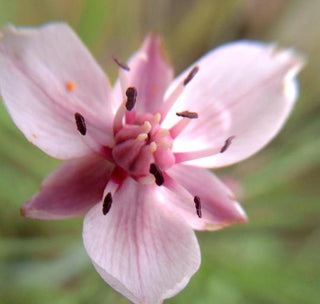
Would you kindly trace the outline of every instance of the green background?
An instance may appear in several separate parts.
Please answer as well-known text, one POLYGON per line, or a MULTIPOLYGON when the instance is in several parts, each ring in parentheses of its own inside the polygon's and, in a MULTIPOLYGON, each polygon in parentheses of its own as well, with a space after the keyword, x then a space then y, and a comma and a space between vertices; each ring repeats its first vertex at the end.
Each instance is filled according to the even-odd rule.
MULTIPOLYGON (((177 74, 197 58, 212 48, 225 42, 242 38, 277 42, 282 46, 292 46, 307 56, 308 63, 300 76, 300 98, 288 122, 277 138, 264 150, 248 160, 226 169, 215 171, 220 176, 236 179, 243 187, 238 195, 250 218, 248 225, 234 226, 221 231, 197 233, 201 247, 203 261, 200 269, 183 291, 165 303, 199 303, 240 304, 244 303, 289 304, 319 303, 320 293, 320 164, 319 160, 320 140, 320 1, 314 0, 299 1, 275 0, 220 1, 200 0, 166 0, 156 1, 138 0, 124 1, 108 0, 75 1, 23 0, 17 1, 0 0, 0 24, 9 22, 18 25, 36 25, 57 20, 66 21, 75 29, 113 81, 116 77, 117 68, 110 57, 114 54, 123 61, 138 47, 147 33, 154 28, 161 32, 177 74)), ((105 284, 94 270, 84 250, 81 239, 82 219, 48 222, 22 218, 19 214, 20 205, 37 191, 43 177, 60 164, 26 141, 11 120, 2 104, 0 106, 0 303, 129 303, 105 284)))

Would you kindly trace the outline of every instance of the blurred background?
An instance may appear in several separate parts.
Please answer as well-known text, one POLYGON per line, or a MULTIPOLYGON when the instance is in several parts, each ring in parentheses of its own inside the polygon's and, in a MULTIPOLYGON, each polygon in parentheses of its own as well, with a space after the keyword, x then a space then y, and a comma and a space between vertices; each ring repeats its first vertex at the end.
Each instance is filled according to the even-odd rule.
MULTIPOLYGON (((242 188, 238 195, 250 218, 249 224, 235 226, 213 233, 197 233, 201 247, 203 260, 199 271, 182 292, 164 303, 199 303, 240 304, 249 303, 284 304, 319 303, 320 293, 320 136, 320 1, 278 0, 215 0, 163 0, 159 1, 137 0, 84 0, 76 1, 54 0, 0 0, 0 23, 35 26, 51 21, 60 20, 70 23, 114 82, 117 68, 110 57, 114 54, 123 61, 138 47, 149 30, 156 29, 161 32, 177 73, 207 51, 225 42, 240 39, 254 39, 277 42, 282 46, 292 46, 307 56, 308 64, 300 75, 301 95, 294 111, 282 132, 266 149, 241 164, 216 172, 219 176, 237 181, 242 188)), ((26 141, 10 119, 2 104, 0 106, 0 303, 129 303, 105 284, 94 270, 84 250, 81 237, 82 219, 48 222, 22 218, 19 213, 19 207, 38 190, 42 179, 59 164, 26 141)))

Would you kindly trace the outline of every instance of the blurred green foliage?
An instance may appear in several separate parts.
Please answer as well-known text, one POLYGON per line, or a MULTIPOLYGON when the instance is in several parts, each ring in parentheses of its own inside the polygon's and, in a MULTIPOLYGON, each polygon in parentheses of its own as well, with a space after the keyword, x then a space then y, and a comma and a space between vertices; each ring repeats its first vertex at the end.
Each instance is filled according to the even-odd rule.
MULTIPOLYGON (((53 0, 0 0, 0 24, 11 23, 18 25, 36 25, 57 20, 68 22, 79 34, 111 78, 115 80, 117 67, 111 60, 112 53, 123 61, 137 48, 146 34, 153 29, 157 29, 162 33, 177 73, 206 51, 224 42, 237 39, 254 39, 277 42, 281 45, 294 47, 306 55, 309 63, 300 76, 301 96, 292 116, 279 136, 264 150, 245 162, 224 170, 219 170, 216 174, 232 176, 242 182, 244 194, 241 200, 251 220, 247 226, 236 226, 214 233, 198 233, 203 259, 201 269, 181 293, 165 303, 273 304, 287 304, 318 303, 320 296, 320 174, 320 139, 319 135, 320 125, 320 19, 318 15, 320 8, 320 1, 258 0, 228 1, 198 0, 155 1, 141 0, 83 0, 75 1, 53 0)), ((126 299, 116 293, 98 277, 86 255, 81 240, 82 219, 55 222, 45 222, 19 217, 19 206, 37 191, 43 177, 59 164, 28 143, 14 125, 4 108, 0 104, 0 281, 0 303, 127 303, 126 299)))

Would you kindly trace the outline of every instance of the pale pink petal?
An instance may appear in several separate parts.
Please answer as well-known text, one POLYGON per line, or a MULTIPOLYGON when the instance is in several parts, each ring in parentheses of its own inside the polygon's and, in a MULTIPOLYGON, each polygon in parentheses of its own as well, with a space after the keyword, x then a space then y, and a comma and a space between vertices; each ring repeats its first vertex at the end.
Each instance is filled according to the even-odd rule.
POLYGON ((214 174, 207 170, 200 168, 187 165, 176 165, 166 171, 168 175, 165 179, 165 183, 161 190, 162 199, 173 204, 179 210, 182 215, 194 229, 201 230, 216 230, 235 223, 243 223, 247 221, 245 213, 239 203, 235 199, 232 193, 214 174), (202 218, 198 217, 194 201, 195 196, 200 198, 201 204, 202 218))
POLYGON ((27 217, 48 220, 62 219, 85 215, 88 210, 102 199, 104 190, 114 166, 102 158, 93 155, 77 159, 67 161, 59 168, 53 172, 43 181, 40 192, 22 206, 21 213, 27 217))
POLYGON ((3 28, 0 34, 0 83, 1 93, 5 104, 14 121, 29 140, 47 153, 55 157, 64 159, 86 155, 92 149, 92 143, 87 143, 78 132, 73 115, 77 112, 84 116, 86 122, 88 133, 92 140, 100 145, 108 145, 112 144, 111 130, 112 116, 111 106, 113 95, 107 78, 77 36, 65 23, 48 24, 38 29, 17 29, 10 26, 3 28))
POLYGON ((241 182, 241 180, 230 174, 226 173, 227 174, 219 174, 218 177, 222 183, 226 185, 232 192, 238 200, 243 200, 241 199, 245 197, 245 190, 241 182))
POLYGON ((130 71, 125 71, 120 68, 118 81, 115 87, 115 95, 118 101, 121 102, 125 96, 124 94, 127 87, 134 86, 137 90, 137 102, 135 108, 138 113, 156 113, 162 103, 165 92, 173 78, 173 70, 168 60, 164 46, 161 37, 156 32, 152 32, 145 40, 139 50, 129 59, 128 64, 130 71))
MULTIPOLYGON (((113 196, 113 202, 109 213, 104 216, 102 212, 102 205, 94 206, 85 217, 83 235, 85 247, 96 269, 104 280, 116 290, 121 293, 135 303, 153 304, 160 303, 162 299, 173 296, 183 288, 198 268, 200 263, 200 251, 195 235, 191 228, 182 218, 171 212, 166 203, 160 200, 157 193, 161 187, 142 185, 128 177, 119 189, 113 196)), ((108 184, 106 192, 114 188, 108 184)))
POLYGON ((163 127, 169 128, 181 119, 175 114, 185 110, 197 112, 200 117, 191 121, 174 142, 173 151, 178 152, 201 150, 220 150, 230 136, 235 136, 230 146, 225 152, 192 161, 191 164, 207 167, 220 167, 237 162, 250 156, 259 150, 265 145, 277 134, 287 118, 298 95, 295 77, 303 64, 303 60, 297 54, 290 50, 278 50, 275 46, 254 42, 245 41, 243 42, 231 43, 212 51, 193 64, 174 81, 168 92, 173 90, 188 74, 193 66, 198 66, 199 70, 192 80, 187 84, 182 94, 164 121, 163 127))

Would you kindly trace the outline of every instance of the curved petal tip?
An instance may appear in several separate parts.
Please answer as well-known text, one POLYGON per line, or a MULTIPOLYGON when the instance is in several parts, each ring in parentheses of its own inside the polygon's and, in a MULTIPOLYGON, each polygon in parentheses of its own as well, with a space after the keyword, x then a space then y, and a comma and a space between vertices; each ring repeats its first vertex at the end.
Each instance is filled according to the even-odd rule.
POLYGON ((147 36, 144 41, 142 46, 142 50, 146 51, 146 52, 151 49, 158 50, 162 57, 169 66, 172 66, 172 62, 165 46, 162 36, 159 32, 160 31, 153 29, 147 36))

